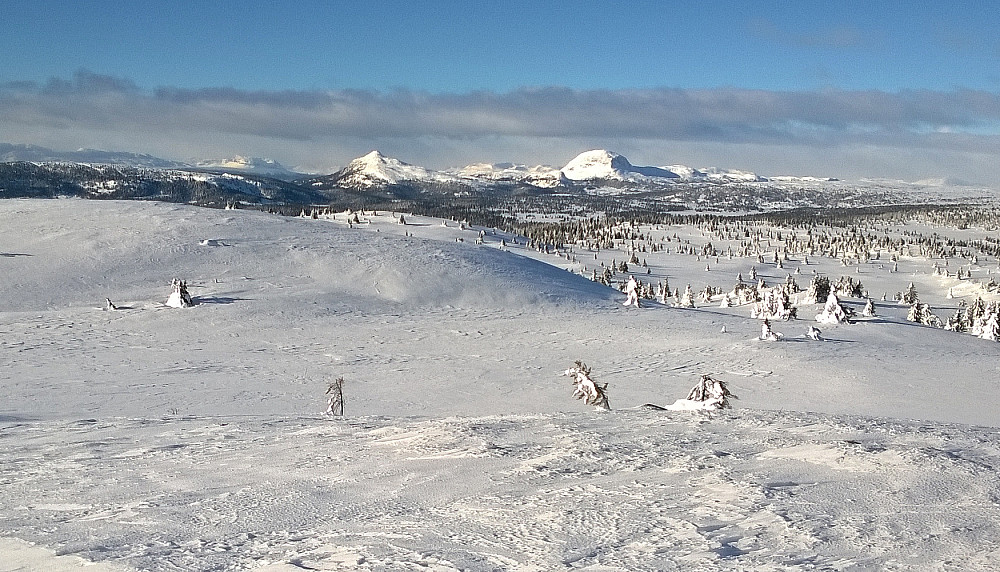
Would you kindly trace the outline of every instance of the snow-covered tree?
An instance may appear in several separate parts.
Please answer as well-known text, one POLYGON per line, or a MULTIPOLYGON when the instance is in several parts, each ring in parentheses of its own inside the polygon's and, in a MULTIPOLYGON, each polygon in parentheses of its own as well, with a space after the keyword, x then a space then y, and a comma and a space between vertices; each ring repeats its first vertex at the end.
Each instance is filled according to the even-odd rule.
POLYGON ((847 321, 849 317, 846 310, 841 305, 837 296, 834 292, 830 292, 828 296, 822 313, 818 314, 815 318, 817 322, 827 324, 838 324, 847 321))
POLYGON ((913 322, 932 327, 941 327, 941 320, 934 314, 926 303, 916 302, 911 307, 907 316, 907 320, 913 322))
POLYGON ((1000 341, 1000 314, 993 312, 989 316, 982 328, 982 332, 979 336, 981 339, 993 341, 1000 341))
POLYGON ((783 334, 772 331, 770 320, 764 319, 761 326, 761 333, 758 339, 764 341, 777 341, 783 338, 783 334))
POLYGON ((623 305, 626 306, 632 306, 639 307, 639 299, 638 284, 634 276, 630 276, 624 287, 624 293, 626 294, 627 298, 623 305))
POLYGON ((900 300, 900 304, 912 306, 918 302, 918 294, 914 284, 910 282, 905 292, 902 293, 900 300))
POLYGON ((816 341, 821 341, 821 331, 817 328, 810 325, 806 334, 806 338, 816 341))
POLYGON ((862 316, 869 318, 876 316, 876 311, 872 299, 868 298, 864 307, 862 311, 862 316))
POLYGON ((803 303, 810 304, 820 303, 827 300, 831 290, 829 278, 818 274, 813 276, 804 298, 803 303))
POLYGON ((969 325, 966 320, 967 312, 967 308, 964 301, 960 301, 959 305, 952 317, 950 317, 944 327, 944 329, 960 333, 967 332, 969 329, 969 325))
POLYGON ((714 410, 730 408, 729 398, 736 399, 739 398, 728 389, 727 383, 721 380, 715 379, 708 375, 702 375, 700 381, 691 390, 685 399, 679 400, 666 408, 672 410, 714 410))
POLYGON ((561 374, 572 378, 575 386, 573 397, 584 400, 586 404, 605 410, 610 410, 609 400, 607 394, 607 383, 600 385, 593 380, 591 370, 586 364, 578 359, 572 367, 561 374))
POLYGON ((690 284, 688 284, 680 300, 677 305, 683 308, 695 308, 694 295, 690 284))
POLYGON ((181 308, 188 308, 193 307, 194 303, 192 298, 188 292, 186 286, 186 282, 175 278, 171 282, 173 290, 169 296, 166 305, 170 307, 181 308))
POLYGON ((117 306, 114 304, 110 298, 106 298, 106 304, 105 309, 109 311, 117 310, 117 306))

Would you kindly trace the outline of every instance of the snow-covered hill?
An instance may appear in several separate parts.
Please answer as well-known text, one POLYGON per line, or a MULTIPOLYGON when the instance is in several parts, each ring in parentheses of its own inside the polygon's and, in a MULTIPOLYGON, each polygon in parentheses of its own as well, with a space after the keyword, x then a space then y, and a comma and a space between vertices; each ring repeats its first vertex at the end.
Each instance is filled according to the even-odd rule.
MULTIPOLYGON (((757 341, 760 324, 742 307, 673 308, 655 303, 624 309, 621 294, 578 275, 582 268, 626 259, 618 248, 546 254, 503 232, 417 216, 366 212, 350 225, 344 213, 312 220, 155 202, 64 200, 0 200, 0 370, 0 570, 91 570, 473 570, 712 570, 993 569, 1000 555, 991 539, 1000 535, 1000 418, 995 411, 1000 391, 990 380, 1000 343, 906 322, 904 306, 877 302, 879 317, 824 327, 822 342, 801 336, 818 307, 802 303, 799 319, 774 323, 784 342, 757 341), (736 394, 735 411, 663 412, 643 404, 667 404, 685 395, 702 373, 725 379, 736 394), (612 412, 596 412, 574 400, 561 370, 582 359, 609 388, 612 412), (344 376, 345 418, 324 418, 329 381, 344 376), (185 310, 165 306, 172 278, 185 279, 197 305, 185 310)), ((678 254, 674 246, 697 247, 709 240, 700 229, 676 225, 641 228, 668 248, 642 253, 650 272, 643 280, 727 285, 752 266, 771 284, 794 272, 850 273, 873 292, 902 288, 910 280, 941 314, 978 290, 972 280, 934 275, 930 260, 913 254, 844 268, 839 258, 814 255, 777 269, 752 257, 710 258, 678 254)), ((996 261, 990 255, 971 270, 986 279, 996 261)), ((969 228, 954 235, 965 240, 985 231, 969 228)), ((950 232, 939 226, 909 230, 950 232)))
POLYGON ((329 177, 330 182, 345 188, 365 189, 387 185, 396 185, 406 183, 451 183, 459 181, 457 177, 406 163, 395 158, 385 156, 376 150, 369 153, 352 161, 345 167, 329 177))

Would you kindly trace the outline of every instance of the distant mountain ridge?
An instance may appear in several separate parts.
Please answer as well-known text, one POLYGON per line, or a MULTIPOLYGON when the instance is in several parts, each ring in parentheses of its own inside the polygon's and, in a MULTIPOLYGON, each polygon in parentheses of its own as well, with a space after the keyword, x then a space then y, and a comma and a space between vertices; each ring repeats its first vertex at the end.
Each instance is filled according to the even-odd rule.
POLYGON ((188 168, 192 165, 181 162, 159 158, 151 155, 126 152, 107 151, 92 149, 79 149, 75 151, 61 152, 38 146, 29 145, 0 143, 0 162, 13 162, 17 161, 38 162, 59 162, 89 164, 120 165, 134 167, 169 169, 188 168))
MULTIPOLYGON (((829 181, 837 179, 816 177, 764 177, 749 171, 715 168, 694 168, 683 165, 649 166, 634 165, 623 155, 603 148, 580 153, 561 168, 544 165, 531 166, 511 163, 480 163, 439 171, 408 163, 374 150, 353 160, 345 167, 331 174, 311 179, 312 186, 335 187, 367 191, 402 185, 466 186, 475 189, 496 185, 520 185, 546 189, 564 186, 610 183, 614 186, 654 186, 679 182, 762 182, 829 181)), ((0 143, 0 163, 23 161, 38 163, 75 163, 93 165, 115 165, 139 168, 185 170, 237 173, 274 177, 287 181, 309 179, 307 175, 295 171, 272 159, 237 155, 230 158, 181 162, 138 153, 84 149, 73 151, 58 151, 34 145, 0 143)))

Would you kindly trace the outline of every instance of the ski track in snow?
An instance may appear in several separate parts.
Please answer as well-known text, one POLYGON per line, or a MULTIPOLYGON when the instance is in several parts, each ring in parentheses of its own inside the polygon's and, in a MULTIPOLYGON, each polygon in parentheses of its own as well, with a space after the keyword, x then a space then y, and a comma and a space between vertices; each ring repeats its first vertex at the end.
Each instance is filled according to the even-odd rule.
POLYGON ((704 567, 723 570, 844 569, 920 569, 931 557, 945 569, 987 569, 997 556, 1000 443, 992 430, 861 418, 759 411, 671 414, 638 409, 600 414, 589 413, 446 418, 299 418, 193 417, 4 423, 1 502, 7 516, 0 533, 55 547, 57 554, 127 564, 141 570, 211 569, 335 569, 543 570, 560 569, 676 570, 704 567))
MULTIPOLYGON (((0 203, 0 224, 11 231, 2 250, 25 255, 0 258, 0 384, 0 570, 74 570, 95 561, 99 570, 736 570, 988 570, 996 567, 1000 521, 1000 440, 996 435, 996 343, 908 324, 893 303, 879 303, 879 320, 824 328, 825 343, 796 339, 815 312, 804 304, 802 320, 774 324, 788 341, 770 344, 754 340, 760 325, 743 308, 679 310, 651 304, 639 310, 621 308, 618 294, 547 264, 553 256, 472 243, 478 233, 407 215, 409 228, 374 219, 364 231, 339 223, 150 203, 10 200, 0 203), (740 397, 735 410, 715 413, 651 411, 640 406, 680 399, 703 372, 724 377, 740 397), (570 398, 571 383, 557 375, 579 358, 593 366, 597 381, 610 383, 612 413, 594 413, 570 398), (347 419, 322 418, 327 382, 344 375, 347 419), (172 278, 187 279, 198 306, 180 311, 162 305, 172 278), (122 309, 102 310, 105 296, 122 309)), ((911 278, 938 308, 943 279, 925 277, 923 262, 903 260, 900 275, 861 274, 873 292, 902 288, 911 278)), ((706 279, 702 262, 683 275, 683 258, 648 256, 677 285, 706 279)), ((749 263, 721 260, 711 283, 727 285, 749 263)))

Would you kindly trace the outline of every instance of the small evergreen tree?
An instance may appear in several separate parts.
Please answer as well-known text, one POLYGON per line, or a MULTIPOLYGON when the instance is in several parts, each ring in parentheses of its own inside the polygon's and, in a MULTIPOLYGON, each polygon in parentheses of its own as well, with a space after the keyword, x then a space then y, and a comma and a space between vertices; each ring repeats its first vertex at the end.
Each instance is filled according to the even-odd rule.
POLYGON ((911 281, 906 290, 902 295, 899 303, 912 306, 918 302, 918 294, 914 285, 911 281))

